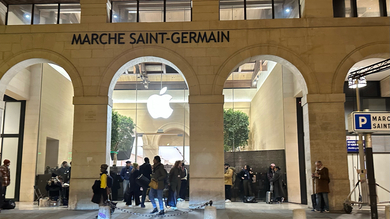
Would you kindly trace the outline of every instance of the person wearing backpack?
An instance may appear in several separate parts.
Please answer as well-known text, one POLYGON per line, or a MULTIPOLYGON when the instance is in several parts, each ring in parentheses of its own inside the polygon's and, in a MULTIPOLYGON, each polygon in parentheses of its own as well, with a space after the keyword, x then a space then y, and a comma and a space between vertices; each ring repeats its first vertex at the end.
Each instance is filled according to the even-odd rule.
POLYGON ((164 166, 161 162, 161 160, 160 156, 155 156, 153 160, 153 166, 152 181, 156 181, 158 185, 157 189, 151 188, 149 193, 149 197, 151 202, 153 206, 153 211, 150 213, 153 214, 159 212, 158 214, 159 215, 164 215, 163 191, 165 187, 165 182, 167 177, 167 173, 165 169, 164 170, 164 166), (160 211, 158 211, 157 204, 156 206, 155 198, 157 198, 158 199, 160 211))
POLYGON ((102 164, 101 167, 100 172, 101 170, 100 179, 100 201, 99 206, 103 206, 107 205, 108 197, 108 196, 111 192, 110 188, 111 189, 113 182, 112 178, 109 176, 108 175, 108 170, 107 172, 108 166, 107 164, 102 164))
POLYGON ((227 203, 231 202, 231 190, 233 183, 232 184, 233 175, 234 171, 231 169, 229 164, 227 163, 224 165, 225 169, 224 177, 225 185, 225 202, 227 203))

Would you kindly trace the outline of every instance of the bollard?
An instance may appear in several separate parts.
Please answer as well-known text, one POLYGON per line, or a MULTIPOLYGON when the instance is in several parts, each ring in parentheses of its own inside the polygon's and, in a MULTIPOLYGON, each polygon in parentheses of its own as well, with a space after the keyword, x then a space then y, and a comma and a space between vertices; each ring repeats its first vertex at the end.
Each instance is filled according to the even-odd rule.
POLYGON ((110 219, 111 217, 110 207, 108 206, 99 206, 98 219, 110 219))
POLYGON ((217 212, 216 207, 212 206, 206 206, 204 210, 204 219, 217 219, 217 212))
POLYGON ((386 205, 388 206, 385 206, 385 219, 390 219, 390 205, 386 205))
POLYGON ((294 209, 293 212, 293 219, 306 219, 306 211, 303 209, 294 209))

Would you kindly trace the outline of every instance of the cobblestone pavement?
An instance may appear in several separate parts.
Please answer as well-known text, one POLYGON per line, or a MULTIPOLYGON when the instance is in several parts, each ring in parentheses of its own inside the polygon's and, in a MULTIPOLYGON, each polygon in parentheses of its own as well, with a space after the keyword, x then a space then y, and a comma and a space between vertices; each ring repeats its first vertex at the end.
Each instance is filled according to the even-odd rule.
MULTIPOLYGON (((306 209, 307 218, 326 219, 366 219, 370 218, 370 214, 369 207, 365 207, 361 210, 354 210, 352 214, 344 214, 340 212, 323 213, 313 212, 305 205, 292 204, 288 203, 268 205, 263 202, 248 204, 235 202, 233 203, 226 203, 226 210, 217 210, 218 219, 269 219, 292 218, 292 210, 300 208, 306 209)), ((0 214, 0 219, 95 219, 98 211, 77 211, 69 210, 63 207, 38 207, 32 203, 17 203, 17 208, 13 210, 3 210, 0 214)), ((119 201, 118 207, 139 213, 148 215, 152 208, 151 204, 147 202, 147 206, 144 210, 138 207, 129 208, 119 201)), ((203 210, 196 210, 192 212, 171 218, 190 219, 203 219, 203 210)), ((111 219, 139 219, 147 217, 136 216, 116 210, 111 219)), ((175 214, 178 212, 188 210, 188 202, 184 202, 177 212, 167 211, 165 218, 170 215, 175 214)), ((379 206, 379 219, 385 219, 384 206, 379 206)), ((154 217, 158 219, 162 217, 154 217)))

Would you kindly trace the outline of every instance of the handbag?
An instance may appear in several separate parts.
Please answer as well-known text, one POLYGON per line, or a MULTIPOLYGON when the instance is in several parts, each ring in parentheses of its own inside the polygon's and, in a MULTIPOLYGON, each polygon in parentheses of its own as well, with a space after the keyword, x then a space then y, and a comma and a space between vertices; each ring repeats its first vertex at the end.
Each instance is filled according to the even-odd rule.
POLYGON ((158 183, 155 179, 151 179, 150 184, 149 182, 149 186, 153 189, 157 190, 158 188, 158 183))
POLYGON ((136 182, 136 183, 142 187, 147 187, 149 185, 150 181, 149 179, 142 174, 141 175, 137 177, 136 182))

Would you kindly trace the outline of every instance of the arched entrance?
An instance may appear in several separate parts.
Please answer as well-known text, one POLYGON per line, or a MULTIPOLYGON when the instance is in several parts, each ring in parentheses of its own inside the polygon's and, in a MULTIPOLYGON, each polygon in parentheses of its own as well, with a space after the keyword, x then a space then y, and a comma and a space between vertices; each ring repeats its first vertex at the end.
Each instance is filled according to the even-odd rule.
POLYGON ((246 59, 240 62, 233 68, 224 85, 223 93, 225 98, 224 111, 224 134, 225 162, 236 169, 236 172, 240 172, 244 165, 249 165, 253 170, 253 177, 249 187, 251 191, 243 186, 244 182, 238 179, 231 191, 233 200, 241 201, 246 192, 246 196, 256 196, 257 199, 265 201, 266 191, 270 191, 270 185, 268 176, 271 162, 281 168, 280 176, 283 181, 282 196, 279 192, 275 198, 281 201, 281 197, 290 202, 307 204, 307 197, 305 151, 311 147, 304 139, 304 123, 302 99, 308 92, 305 80, 299 70, 287 60, 274 55, 258 55, 246 59), (235 125, 242 124, 245 119, 246 128, 235 125))
MULTIPOLYGON (((38 186, 46 196, 45 186, 47 181, 54 173, 62 177, 68 184, 70 177, 69 172, 59 170, 64 160, 69 164, 72 160, 73 122, 73 103, 74 89, 72 80, 70 75, 77 75, 76 71, 68 74, 66 70, 49 59, 33 57, 44 57, 49 55, 65 66, 68 70, 73 70, 72 65, 67 61, 49 52, 43 52, 39 55, 33 52, 28 52, 24 57, 16 56, 0 67, 5 72, 0 81, 0 95, 3 100, 1 111, 1 116, 4 122, 2 125, 1 160, 7 159, 11 160, 11 184, 7 190, 7 198, 31 202, 35 200, 33 187, 38 186), (7 65, 12 67, 6 69, 7 65)), ((77 84, 79 82, 77 77, 73 77, 77 84)))

